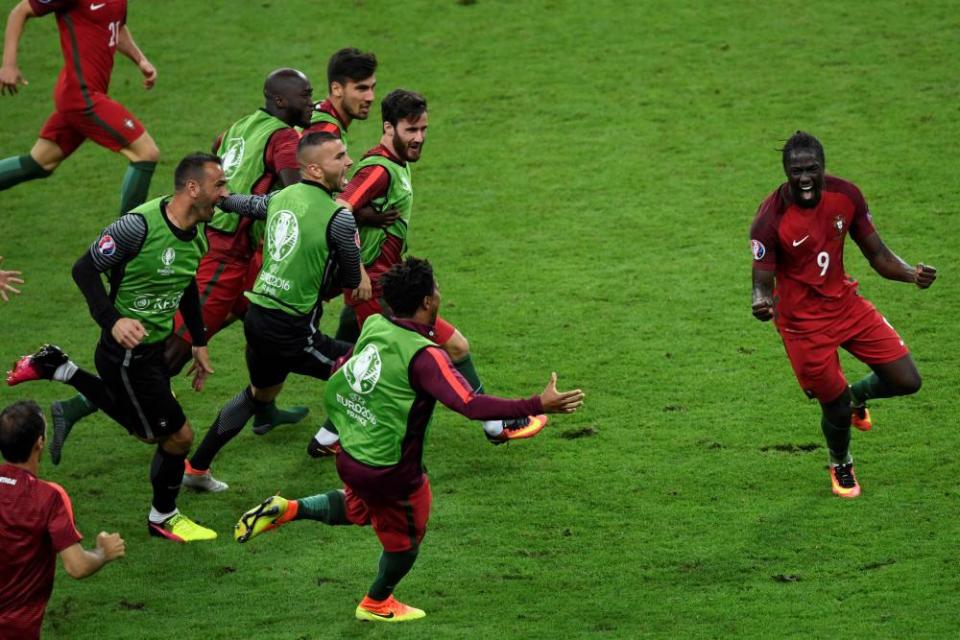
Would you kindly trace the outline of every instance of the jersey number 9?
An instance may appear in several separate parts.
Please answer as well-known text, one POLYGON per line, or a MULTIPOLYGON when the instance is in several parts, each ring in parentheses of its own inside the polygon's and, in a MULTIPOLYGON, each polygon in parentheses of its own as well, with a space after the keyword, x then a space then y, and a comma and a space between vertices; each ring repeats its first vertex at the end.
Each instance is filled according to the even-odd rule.
POLYGON ((830 257, 827 251, 822 251, 816 256, 817 265, 821 267, 820 277, 824 277, 829 267, 830 261, 830 257))

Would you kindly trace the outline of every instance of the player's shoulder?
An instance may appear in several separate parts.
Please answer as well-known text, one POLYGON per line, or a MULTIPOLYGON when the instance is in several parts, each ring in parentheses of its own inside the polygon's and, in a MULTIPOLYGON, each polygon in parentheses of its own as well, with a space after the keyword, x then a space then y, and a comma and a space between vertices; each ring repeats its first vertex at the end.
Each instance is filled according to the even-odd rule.
POLYGON ((857 185, 851 181, 832 175, 826 175, 824 179, 824 191, 841 194, 846 196, 855 202, 863 200, 863 196, 861 191, 857 185))
POLYGON ((784 213, 788 205, 784 192, 787 187, 787 183, 783 183, 775 189, 763 199, 758 208, 754 218, 754 225, 761 221, 768 222, 772 222, 784 213))

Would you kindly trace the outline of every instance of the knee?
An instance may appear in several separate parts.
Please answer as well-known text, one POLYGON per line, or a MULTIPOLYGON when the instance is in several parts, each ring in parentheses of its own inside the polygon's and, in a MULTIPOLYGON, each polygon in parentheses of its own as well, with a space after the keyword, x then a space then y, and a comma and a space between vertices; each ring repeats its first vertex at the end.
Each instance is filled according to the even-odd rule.
POLYGON ((168 452, 175 455, 186 455, 190 450, 193 443, 194 435, 189 423, 185 423, 179 431, 165 439, 160 445, 168 452))
POLYGON ((469 343, 465 337, 457 330, 450 339, 442 345, 444 349, 448 354, 454 363, 460 362, 470 355, 470 350, 469 343))
POLYGON ((133 143, 129 148, 128 157, 135 162, 158 162, 160 158, 160 152, 154 140, 145 132, 142 137, 133 143))
POLYGON ((922 378, 918 372, 913 372, 913 374, 909 376, 904 380, 899 382, 897 386, 898 392, 901 395, 909 395, 917 393, 922 388, 922 378))

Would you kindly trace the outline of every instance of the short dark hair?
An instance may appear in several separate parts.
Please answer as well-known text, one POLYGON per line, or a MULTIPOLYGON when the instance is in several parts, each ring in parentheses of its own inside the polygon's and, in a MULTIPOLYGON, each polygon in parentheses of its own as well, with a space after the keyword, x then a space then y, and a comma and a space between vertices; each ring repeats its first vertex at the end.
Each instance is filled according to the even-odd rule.
POLYGON ((37 403, 31 400, 22 400, 14 403, 5 408, 0 415, 0 453, 5 460, 11 463, 22 463, 28 460, 38 438, 44 436, 46 423, 41 409, 37 403))
POLYGON ((330 141, 341 139, 337 136, 327 131, 317 131, 308 134, 300 139, 297 149, 298 154, 307 147, 320 146, 330 141))
POLYGON ((822 167, 825 167, 825 157, 823 147, 819 140, 811 134, 803 131, 798 130, 789 138, 781 149, 783 166, 786 168, 791 153, 801 149, 812 151, 818 158, 822 167))
POLYGON ((329 60, 327 69, 328 89, 336 82, 342 85, 346 85, 348 80, 358 82, 374 75, 377 67, 376 55, 371 52, 363 52, 355 48, 344 48, 334 53, 329 60))
POLYGON ((203 178, 203 174, 204 168, 207 163, 213 163, 222 166, 222 160, 217 156, 212 154, 201 152, 197 152, 184 157, 178 164, 174 173, 174 182, 175 190, 179 191, 185 187, 188 180, 199 180, 203 178))
POLYGON ((417 92, 401 89, 397 89, 386 95, 381 104, 382 122, 390 122, 394 127, 402 119, 416 120, 427 111, 427 100, 417 92))
POLYGON ((428 260, 409 256, 401 263, 395 264, 383 275, 381 280, 384 298, 397 317, 411 317, 419 307, 425 297, 431 296, 436 288, 432 266, 428 260))

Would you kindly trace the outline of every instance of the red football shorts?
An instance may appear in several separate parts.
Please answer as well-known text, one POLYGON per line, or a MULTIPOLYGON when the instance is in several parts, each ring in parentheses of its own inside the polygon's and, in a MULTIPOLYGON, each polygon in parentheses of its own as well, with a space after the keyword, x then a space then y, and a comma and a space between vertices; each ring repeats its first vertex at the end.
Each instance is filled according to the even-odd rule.
MULTIPOLYGON (((208 340, 222 328, 230 316, 242 317, 247 310, 248 301, 242 293, 252 287, 251 272, 254 281, 262 259, 258 253, 247 263, 210 259, 207 255, 201 260, 196 276, 204 324, 208 340)), ((174 333, 188 342, 193 342, 180 312, 178 310, 175 316, 174 333)))
POLYGON ((357 496, 349 486, 344 485, 346 514, 347 518, 351 523, 362 526, 371 525, 386 552, 404 552, 417 548, 425 535, 432 502, 432 496, 428 477, 424 476, 424 483, 406 500, 377 502, 365 501, 357 496))
POLYGON ((145 129, 138 119, 122 105, 103 94, 95 93, 91 95, 92 107, 87 109, 72 111, 56 111, 50 116, 41 129, 39 137, 54 142, 61 150, 65 157, 70 155, 87 139, 116 152, 132 143, 144 133, 145 129))
POLYGON ((838 348, 842 347, 858 359, 868 365, 886 364, 897 360, 910 353, 904 342, 896 331, 869 301, 857 296, 845 315, 839 320, 814 333, 795 334, 785 330, 780 331, 787 354, 799 383, 807 395, 821 402, 829 402, 839 397, 847 387, 847 382, 840 365, 838 348))

